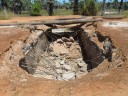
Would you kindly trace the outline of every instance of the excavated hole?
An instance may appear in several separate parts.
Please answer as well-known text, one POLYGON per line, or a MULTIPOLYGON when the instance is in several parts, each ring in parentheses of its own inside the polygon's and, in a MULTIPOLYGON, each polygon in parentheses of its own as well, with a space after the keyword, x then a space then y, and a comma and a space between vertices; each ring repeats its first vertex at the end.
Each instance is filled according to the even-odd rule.
MULTIPOLYGON (((35 77, 41 77, 49 79, 60 80, 73 80, 80 77, 82 75, 84 75, 94 68, 98 67, 98 65, 102 63, 106 57, 102 49, 97 46, 97 45, 88 34, 87 32, 84 32, 84 30, 80 28, 74 28, 76 29, 71 29, 70 31, 58 33, 56 32, 52 32, 52 29, 49 29, 39 37, 37 42, 30 47, 28 48, 26 47, 25 49, 30 49, 25 51, 27 51, 27 53, 24 58, 21 59, 19 65, 22 69, 26 70, 29 74, 31 74, 35 77)), ((97 37, 100 43, 104 41, 106 37, 103 36, 97 33, 97 37)), ((111 62, 110 58, 107 59, 111 62)))

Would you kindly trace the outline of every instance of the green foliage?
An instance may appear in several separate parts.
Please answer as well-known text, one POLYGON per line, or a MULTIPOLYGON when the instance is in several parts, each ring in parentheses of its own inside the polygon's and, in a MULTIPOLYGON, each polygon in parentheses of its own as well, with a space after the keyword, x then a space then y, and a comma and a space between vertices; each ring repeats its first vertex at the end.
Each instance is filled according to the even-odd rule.
POLYGON ((81 7, 80 8, 81 12, 79 12, 83 15, 90 16, 91 15, 92 16, 96 16, 98 12, 99 8, 97 2, 94 1, 96 0, 85 0, 81 3, 80 4, 81 7))
POLYGON ((32 7, 30 14, 32 16, 40 16, 41 14, 40 15, 41 9, 41 5, 39 3, 35 3, 32 7))

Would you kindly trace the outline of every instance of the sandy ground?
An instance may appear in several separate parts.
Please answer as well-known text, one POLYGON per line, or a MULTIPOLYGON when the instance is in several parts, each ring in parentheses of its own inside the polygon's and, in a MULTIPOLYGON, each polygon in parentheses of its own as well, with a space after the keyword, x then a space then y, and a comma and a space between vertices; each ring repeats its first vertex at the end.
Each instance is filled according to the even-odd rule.
POLYGON ((69 15, 67 16, 46 16, 48 17, 44 16, 30 17, 16 17, 9 20, 0 20, 0 24, 13 23, 19 23, 30 22, 41 21, 44 20, 42 21, 46 20, 49 20, 63 18, 79 18, 82 16, 76 16, 78 15, 74 16, 70 15, 72 16, 69 15))
MULTIPOLYGON (((102 68, 98 70, 95 70, 87 75, 82 77, 79 79, 72 81, 56 81, 39 78, 35 78, 25 72, 18 67, 18 64, 14 65, 8 65, 12 67, 9 69, 12 70, 16 70, 12 72, 5 72, 6 70, 2 73, 1 72, 0 81, 0 96, 128 96, 128 63, 126 60, 126 63, 122 66, 120 68, 116 68, 109 71, 107 71, 107 68, 105 73, 102 73, 102 68), (18 68, 16 69, 11 69, 12 68, 18 68), (6 76, 3 75, 7 74, 6 75, 6 76)), ((115 28, 102 25, 106 22, 110 22, 111 20, 110 21, 106 21, 104 20, 103 22, 99 22, 98 25, 97 30, 106 35, 110 35, 114 40, 117 46, 122 49, 124 53, 128 56, 128 29, 127 27, 123 28, 119 26, 115 28)), ((31 33, 27 31, 29 30, 25 30, 18 28, 0 28, 0 54, 4 54, 9 48, 11 45, 19 40, 23 40, 28 37, 28 35, 31 33)), ((33 18, 27 17, 22 17, 14 18, 10 20, 2 20, 1 19, 0 24, 6 23, 29 22, 41 20, 45 19, 52 19, 61 18, 57 16, 49 17, 42 16, 44 17, 31 17, 33 18)), ((1 70, 3 65, 1 63, 0 68, 1 70)), ((4 58, 0 57, 0 61, 4 58)), ((68 17, 73 18, 74 16, 70 16, 68 17)), ((122 20, 124 21, 128 20, 127 18, 126 20, 122 20)), ((80 16, 75 16, 77 17, 79 17, 80 16)))

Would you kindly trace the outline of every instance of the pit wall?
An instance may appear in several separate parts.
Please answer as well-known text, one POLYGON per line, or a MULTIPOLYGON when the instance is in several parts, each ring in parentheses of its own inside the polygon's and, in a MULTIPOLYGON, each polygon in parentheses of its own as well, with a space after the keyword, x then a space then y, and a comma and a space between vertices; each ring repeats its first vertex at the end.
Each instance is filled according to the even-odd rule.
MULTIPOLYGON (((13 75, 17 73, 20 74, 18 73, 26 72, 24 71, 19 67, 19 63, 21 60, 21 59, 25 57, 25 53, 26 53, 24 49, 24 47, 29 45, 30 46, 31 46, 36 42, 38 38, 43 32, 44 31, 37 31, 39 32, 32 33, 27 37, 21 40, 16 41, 12 42, 11 43, 9 48, 1 54, 0 55, 0 70, 1 76, 0 78, 5 78, 3 77, 7 78, 9 74, 13 75)), ((14 77, 13 80, 15 79, 14 77)))
POLYGON ((83 58, 84 61, 88 64, 87 69, 87 70, 91 70, 92 69, 98 67, 98 65, 102 63, 104 61, 103 54, 103 50, 98 47, 97 44, 92 41, 91 42, 91 37, 89 37, 88 33, 83 31, 82 30, 79 34, 79 37, 82 50, 83 58))
MULTIPOLYGON (((83 59, 87 64, 87 70, 89 71, 93 69, 94 68, 98 67, 104 60, 103 52, 103 48, 102 48, 98 46, 96 42, 92 41, 90 36, 86 31, 81 28, 76 28, 71 30, 78 33, 76 35, 74 38, 77 38, 78 36, 79 42, 79 43, 81 47, 83 58, 83 59)), ((50 32, 51 29, 48 29, 48 30, 41 34, 40 34, 39 38, 38 38, 36 43, 32 44, 30 45, 32 45, 30 49, 23 59, 24 60, 21 60, 19 64, 21 68, 22 68, 28 72, 28 73, 33 74, 34 72, 34 71, 38 65, 39 62, 41 57, 48 48, 49 43, 52 39, 47 36, 47 34, 50 34, 50 36, 61 38, 59 34, 59 36, 50 32)), ((114 53, 113 57, 112 57, 114 65, 116 65, 123 64, 123 60, 125 57, 122 52, 118 49, 116 49, 116 51, 114 53)), ((103 41, 105 40, 106 36, 101 35, 103 34, 98 33, 97 37, 99 41, 98 42, 102 44, 103 41)), ((66 36, 67 36, 67 34, 63 35, 66 36)), ((101 46, 103 47, 103 45, 101 46)), ((57 38, 56 39, 57 41, 57 38)))
MULTIPOLYGON (((23 68, 23 69, 28 71, 28 73, 33 74, 34 72, 34 71, 38 65, 38 64, 40 60, 41 54, 42 56, 44 52, 45 52, 48 47, 49 39, 50 41, 52 37, 50 38, 46 35, 48 34, 52 35, 50 36, 61 38, 59 33, 59 35, 58 35, 51 33, 52 32, 48 29, 45 33, 42 33, 39 37, 37 41, 32 47, 29 51, 25 56, 26 57, 22 59, 20 63, 20 67, 23 68)), ((77 32, 76 36, 74 38, 78 37, 82 51, 83 56, 83 60, 88 64, 88 69, 87 69, 88 71, 94 68, 98 67, 98 65, 104 61, 104 58, 102 56, 102 52, 100 48, 93 42, 92 42, 90 38, 87 34, 87 32, 83 32, 85 31, 80 28, 76 28, 78 29, 71 29, 75 32, 77 32)), ((62 35, 67 36, 69 35, 65 33, 66 34, 62 34, 62 35)))
POLYGON ((38 63, 39 63, 40 57, 47 49, 48 45, 48 41, 46 36, 43 32, 39 37, 37 41, 32 47, 29 51, 25 56, 23 63, 21 63, 21 67, 28 71, 28 73, 29 73, 33 74, 35 69, 36 68, 38 63))

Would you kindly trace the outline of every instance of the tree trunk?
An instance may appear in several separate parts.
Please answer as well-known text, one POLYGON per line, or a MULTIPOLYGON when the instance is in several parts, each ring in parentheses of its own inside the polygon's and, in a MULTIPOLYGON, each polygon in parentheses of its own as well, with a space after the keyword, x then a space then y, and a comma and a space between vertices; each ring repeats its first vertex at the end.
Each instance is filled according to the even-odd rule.
POLYGON ((127 10, 127 1, 125 0, 125 9, 123 10, 127 10))
POLYGON ((74 0, 74 6, 73 11, 74 15, 78 15, 78 0, 74 0))
POLYGON ((123 0, 121 0, 120 3, 119 10, 118 14, 121 15, 121 9, 123 4, 123 0))
POLYGON ((106 0, 103 0, 102 10, 101 15, 104 16, 105 14, 106 4, 106 0))

